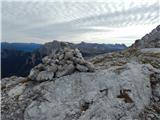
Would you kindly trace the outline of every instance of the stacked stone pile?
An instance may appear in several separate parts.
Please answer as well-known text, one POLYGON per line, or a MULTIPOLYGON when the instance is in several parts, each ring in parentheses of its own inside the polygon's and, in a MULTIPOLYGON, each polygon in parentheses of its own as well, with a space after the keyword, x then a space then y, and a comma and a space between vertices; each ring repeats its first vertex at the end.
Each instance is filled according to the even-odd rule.
POLYGON ((88 62, 83 59, 82 55, 78 49, 72 49, 67 46, 67 44, 63 43, 62 44, 63 48, 53 53, 49 56, 47 56, 42 59, 42 63, 36 66, 31 70, 29 75, 28 77, 32 80, 42 81, 51 80, 54 78, 58 78, 67 75, 69 75, 75 72, 94 72, 95 69, 92 63, 88 62))

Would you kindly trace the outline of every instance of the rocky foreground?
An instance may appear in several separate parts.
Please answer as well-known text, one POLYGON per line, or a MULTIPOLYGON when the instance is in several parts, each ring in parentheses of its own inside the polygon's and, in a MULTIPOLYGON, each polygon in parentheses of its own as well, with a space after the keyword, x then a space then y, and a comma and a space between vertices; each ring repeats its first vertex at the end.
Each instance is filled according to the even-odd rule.
MULTIPOLYGON (((134 45, 125 51, 106 54, 97 56, 87 61, 82 56, 78 49, 71 49, 64 43, 62 43, 63 49, 43 58, 42 63, 32 69, 27 78, 14 76, 12 77, 2 79, 2 84, 1 88, 2 92, 2 120, 136 120, 134 119, 143 120, 160 120, 160 48, 152 46, 154 48, 145 47, 140 43, 142 45, 134 45), (138 48, 135 46, 140 46, 143 48, 138 48)), ((151 43, 156 41, 158 43, 160 39, 157 34, 160 33, 158 26, 155 31, 157 36, 153 41, 148 41, 151 43)), ((144 45, 147 45, 148 40, 146 40, 144 45)))

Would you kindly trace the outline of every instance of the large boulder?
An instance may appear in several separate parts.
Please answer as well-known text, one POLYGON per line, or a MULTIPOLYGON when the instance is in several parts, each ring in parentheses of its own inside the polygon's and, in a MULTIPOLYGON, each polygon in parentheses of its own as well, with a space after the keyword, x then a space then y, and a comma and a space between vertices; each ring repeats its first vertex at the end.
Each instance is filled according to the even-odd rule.
POLYGON ((44 82, 39 85, 34 87, 34 91, 39 91, 42 95, 43 101, 35 100, 30 103, 25 110, 24 115, 24 120, 53 120, 51 119, 58 120, 115 120, 119 119, 123 120, 130 119, 134 119, 138 118, 139 112, 145 108, 145 106, 149 105, 151 96, 151 87, 149 74, 150 72, 147 66, 136 63, 130 63, 120 67, 113 67, 107 70, 101 70, 94 73, 76 73, 69 76, 65 76, 55 80, 55 82, 44 82))

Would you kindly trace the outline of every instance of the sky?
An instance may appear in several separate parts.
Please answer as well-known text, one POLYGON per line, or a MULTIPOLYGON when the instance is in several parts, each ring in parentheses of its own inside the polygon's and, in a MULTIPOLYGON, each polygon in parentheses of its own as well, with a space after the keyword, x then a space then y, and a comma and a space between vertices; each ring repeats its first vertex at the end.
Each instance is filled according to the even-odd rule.
POLYGON ((160 0, 98 0, 98 2, 93 0, 82 0, 78 2, 75 0, 62 0, 56 1, 51 0, 47 1, 41 0, 23 0, 19 1, 13 0, 2 0, 1 8, 2 26, 2 41, 11 42, 25 42, 44 43, 55 40, 77 43, 81 42, 81 41, 93 43, 104 43, 108 44, 123 43, 128 46, 132 44, 135 40, 139 39, 156 27, 160 22, 160 0))

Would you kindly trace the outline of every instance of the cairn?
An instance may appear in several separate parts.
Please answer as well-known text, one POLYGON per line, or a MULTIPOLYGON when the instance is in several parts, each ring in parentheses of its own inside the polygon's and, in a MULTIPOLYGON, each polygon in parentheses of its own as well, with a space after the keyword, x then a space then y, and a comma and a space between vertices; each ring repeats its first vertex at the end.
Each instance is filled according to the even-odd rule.
POLYGON ((61 45, 62 46, 59 50, 55 51, 48 56, 47 56, 42 59, 42 63, 36 66, 32 69, 31 70, 29 75, 28 78, 32 80, 40 81, 53 80, 53 78, 58 78, 64 76, 69 75, 75 72, 94 72, 95 69, 92 63, 89 62, 84 60, 84 59, 82 56, 82 55, 78 49, 70 48, 67 43, 62 42, 61 45))

